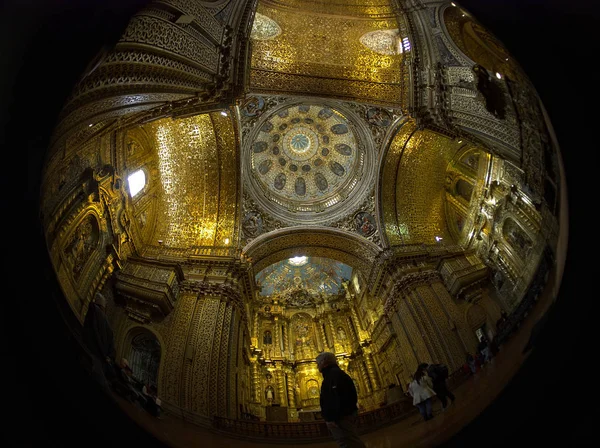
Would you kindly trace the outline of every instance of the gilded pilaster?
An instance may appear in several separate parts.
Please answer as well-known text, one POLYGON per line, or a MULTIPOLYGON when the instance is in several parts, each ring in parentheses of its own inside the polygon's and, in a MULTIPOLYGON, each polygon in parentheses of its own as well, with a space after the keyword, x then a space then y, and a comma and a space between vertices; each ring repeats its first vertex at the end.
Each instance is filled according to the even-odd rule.
POLYGON ((197 298, 195 293, 185 292, 180 295, 176 308, 175 314, 169 334, 168 344, 164 358, 165 370, 160 388, 164 401, 171 403, 174 405, 182 407, 183 403, 181 399, 182 395, 182 370, 184 365, 191 362, 190 356, 193 345, 188 340, 188 334, 190 327, 190 323, 196 306, 197 298))
POLYGON ((320 336, 320 341, 321 345, 320 349, 321 351, 325 351, 327 346, 328 346, 327 342, 327 338, 325 332, 325 330, 321 321, 317 320, 316 319, 315 324, 318 328, 318 333, 320 336))
POLYGON ((252 375, 251 382, 251 389, 252 401, 255 403, 261 403, 261 394, 259 364, 254 360, 252 363, 251 377, 252 375))
POLYGON ((295 374, 293 369, 289 369, 286 373, 287 377, 287 386, 288 408, 296 408, 295 395, 295 387, 296 381, 295 374))
POLYGON ((333 322, 333 318, 331 313, 328 313, 327 318, 328 325, 330 330, 331 339, 330 344, 331 342, 330 348, 334 350, 335 350, 336 341, 335 334, 335 327, 333 322))
POLYGON ((364 356, 365 362, 367 367, 367 371, 369 375, 369 378, 373 387, 373 390, 377 390, 381 387, 380 385, 379 376, 373 361, 371 353, 366 353, 364 356))
POLYGON ((284 381, 284 372, 279 368, 274 372, 277 384, 278 394, 278 401, 282 407, 287 405, 287 392, 284 381))
POLYGON ((273 334, 273 345, 274 349, 273 352, 273 356, 277 357, 281 357, 282 353, 281 352, 281 342, 280 329, 278 317, 274 317, 273 334))
POLYGON ((370 382, 368 372, 363 361, 362 360, 358 360, 357 362, 359 370, 363 380, 363 384, 365 385, 367 394, 371 394, 373 390, 373 388, 370 382))
POLYGON ((255 311, 254 315, 252 331, 252 339, 251 344, 255 347, 259 347, 259 342, 258 342, 260 337, 259 332, 259 315, 258 311, 255 311))
POLYGON ((288 326, 288 322, 285 320, 283 320, 282 323, 283 344, 283 350, 284 354, 288 354, 290 352, 289 345, 288 326))

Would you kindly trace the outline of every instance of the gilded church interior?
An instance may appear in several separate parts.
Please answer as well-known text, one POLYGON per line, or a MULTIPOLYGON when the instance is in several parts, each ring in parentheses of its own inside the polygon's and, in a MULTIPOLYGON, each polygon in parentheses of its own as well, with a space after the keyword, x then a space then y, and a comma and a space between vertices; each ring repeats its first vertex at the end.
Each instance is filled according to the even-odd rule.
POLYGON ((555 262, 563 207, 560 152, 543 105, 528 77, 500 42, 458 3, 428 0, 344 0, 331 3, 314 0, 164 0, 151 2, 132 17, 117 44, 90 63, 65 105, 48 150, 43 177, 41 214, 49 255, 72 316, 72 329, 77 335, 96 291, 108 298, 107 313, 114 330, 117 358, 128 358, 138 379, 156 385, 165 412, 202 426, 234 427, 238 420, 302 423, 319 421, 320 376, 314 357, 330 350, 355 382, 362 414, 405 400, 406 387, 419 362, 442 363, 457 373, 483 337, 502 341, 512 329, 496 325, 503 312, 517 327, 539 295, 555 262))

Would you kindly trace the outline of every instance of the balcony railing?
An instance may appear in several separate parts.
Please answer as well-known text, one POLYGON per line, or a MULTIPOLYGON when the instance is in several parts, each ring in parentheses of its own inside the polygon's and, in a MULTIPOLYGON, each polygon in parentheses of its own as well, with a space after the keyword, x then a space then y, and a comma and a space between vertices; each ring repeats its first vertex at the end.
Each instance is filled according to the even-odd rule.
MULTIPOLYGON (((269 440, 279 443, 288 439, 292 443, 302 440, 317 441, 321 439, 331 439, 325 421, 303 422, 271 422, 231 419, 214 416, 213 425, 215 429, 235 435, 243 436, 250 439, 254 438, 262 441, 269 440)), ((398 421, 417 412, 417 408, 412 404, 412 398, 406 397, 397 402, 374 410, 359 414, 357 424, 358 432, 362 434, 398 421)))

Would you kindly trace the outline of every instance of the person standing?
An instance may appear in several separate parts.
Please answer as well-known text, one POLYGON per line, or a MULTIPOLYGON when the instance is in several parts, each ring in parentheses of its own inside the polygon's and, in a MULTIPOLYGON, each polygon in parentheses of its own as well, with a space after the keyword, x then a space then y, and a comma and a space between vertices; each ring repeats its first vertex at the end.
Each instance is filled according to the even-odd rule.
POLYGON ((351 377, 338 366, 335 355, 330 352, 322 352, 316 358, 317 366, 324 378, 321 386, 320 399, 321 413, 332 436, 341 448, 365 448, 366 446, 358 436, 356 426, 358 413, 356 388, 351 377))
POLYGON ((456 396, 447 388, 448 370, 447 366, 440 364, 431 364, 429 365, 425 364, 428 374, 432 381, 433 389, 442 404, 442 412, 446 410, 448 403, 448 398, 450 398, 452 404, 455 402, 456 396))
POLYGON ((424 420, 427 421, 433 418, 432 407, 432 399, 436 394, 433 388, 432 380, 427 373, 427 364, 422 363, 418 367, 409 386, 408 391, 413 398, 413 403, 418 409, 424 420))

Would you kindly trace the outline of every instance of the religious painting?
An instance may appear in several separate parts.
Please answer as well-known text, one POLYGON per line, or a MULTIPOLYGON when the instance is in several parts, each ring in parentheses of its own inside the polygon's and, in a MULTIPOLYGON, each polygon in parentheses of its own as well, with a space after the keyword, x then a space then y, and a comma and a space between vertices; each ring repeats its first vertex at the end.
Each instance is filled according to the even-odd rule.
POLYGON ((293 316, 292 321, 292 326, 295 336, 295 344, 300 347, 305 346, 310 346, 312 342, 312 321, 311 317, 307 314, 302 313, 298 313, 293 316))
POLYGON ((363 236, 367 237, 371 235, 375 232, 376 228, 375 219, 372 215, 368 213, 363 211, 358 213, 354 216, 354 223, 356 231, 363 236))
POLYGON ((265 103, 263 98, 256 96, 252 96, 254 97, 249 98, 247 102, 243 106, 242 110, 242 114, 246 117, 250 118, 259 116, 262 112, 264 108, 265 103))
POLYGON ((392 121, 392 118, 388 112, 382 109, 378 108, 369 108, 366 113, 367 121, 371 124, 382 127, 386 127, 390 125, 392 121))
POLYGON ((260 214, 256 212, 248 212, 244 217, 242 224, 242 229, 246 237, 255 237, 262 233, 263 222, 262 218, 260 214))

